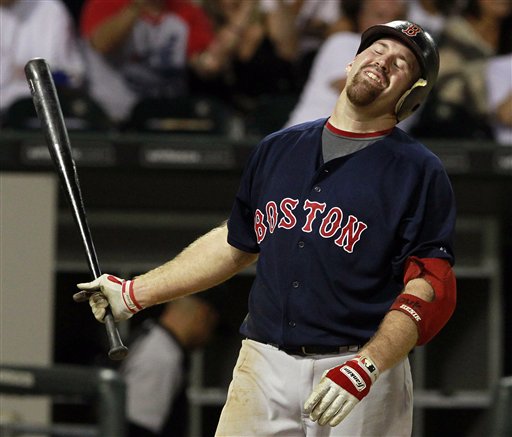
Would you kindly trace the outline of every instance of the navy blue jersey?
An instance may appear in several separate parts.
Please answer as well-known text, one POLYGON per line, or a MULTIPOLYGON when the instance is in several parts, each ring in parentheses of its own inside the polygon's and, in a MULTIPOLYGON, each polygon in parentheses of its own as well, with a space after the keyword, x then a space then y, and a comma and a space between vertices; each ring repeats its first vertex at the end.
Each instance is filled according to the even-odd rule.
POLYGON ((241 333, 250 338, 283 346, 363 344, 375 333, 383 317, 403 287, 403 265, 408 256, 444 258, 453 263, 452 241, 455 219, 454 197, 448 177, 439 159, 424 146, 396 127, 387 136, 360 150, 324 163, 322 153, 322 133, 326 120, 322 119, 295 126, 269 135, 254 150, 247 163, 228 223, 228 242, 238 249, 259 254, 256 276, 249 296, 249 312, 241 327, 241 333))

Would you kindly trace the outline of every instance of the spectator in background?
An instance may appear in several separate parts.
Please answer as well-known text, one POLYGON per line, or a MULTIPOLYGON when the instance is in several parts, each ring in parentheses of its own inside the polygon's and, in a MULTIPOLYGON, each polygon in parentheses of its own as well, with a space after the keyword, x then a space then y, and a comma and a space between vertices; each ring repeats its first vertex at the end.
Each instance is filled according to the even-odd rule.
POLYGON ((103 104, 110 116, 118 121, 124 120, 129 114, 134 104, 143 97, 174 97, 188 94, 188 67, 201 76, 210 76, 220 73, 233 51, 245 18, 237 15, 215 34, 211 21, 201 7, 193 2, 185 0, 86 0, 81 14, 81 32, 87 43, 87 53, 92 95, 103 104))
POLYGON ((74 23, 65 5, 59 0, 34 1, 30 0, 0 0, 0 112, 4 113, 13 103, 20 99, 30 97, 30 92, 26 79, 24 71, 25 64, 32 58, 41 57, 47 60, 53 72, 56 85, 77 88, 82 85, 84 72, 84 62, 78 47, 74 23))
POLYGON ((419 24, 433 36, 437 41, 441 33, 443 32, 447 18, 456 12, 458 0, 409 0, 408 20, 419 24))
POLYGON ((296 85, 295 64, 298 54, 298 35, 295 23, 295 16, 290 12, 291 8, 285 7, 288 14, 283 12, 280 21, 276 22, 276 16, 262 14, 259 1, 235 0, 203 0, 204 7, 214 23, 217 32, 223 29, 237 16, 243 16, 244 20, 236 30, 237 36, 233 55, 230 62, 226 63, 223 74, 212 80, 195 80, 195 89, 203 93, 212 93, 225 100, 243 113, 249 112, 255 105, 259 97, 263 95, 290 93, 297 93, 299 89, 296 85))
POLYGON ((334 33, 325 41, 316 57, 310 74, 297 104, 291 114, 286 126, 290 126, 300 123, 328 116, 345 85, 346 77, 345 69, 353 59, 359 45, 362 31, 373 25, 406 17, 407 11, 407 0, 344 0, 342 4, 343 12, 343 20, 336 25, 336 29, 352 29, 348 31, 339 31, 334 33))
POLYGON ((327 37, 330 28, 340 17, 340 0, 259 0, 261 5, 262 11, 266 16, 271 29, 276 29, 285 24, 288 26, 293 24, 298 37, 297 58, 296 62, 297 66, 297 76, 300 86, 304 83, 308 76, 313 61, 320 47, 327 37))
POLYGON ((487 61, 494 56, 510 53, 512 49, 512 0, 468 0, 460 15, 450 17, 446 22, 445 29, 439 38, 440 68, 438 81, 413 131, 416 136, 432 137, 494 138, 489 121, 490 114, 486 105, 487 99, 485 81, 487 61))
POLYGON ((187 436, 188 412, 188 405, 186 393, 189 353, 193 350, 204 346, 210 338, 217 323, 218 315, 212 304, 203 297, 190 296, 167 303, 158 321, 149 319, 144 322, 140 331, 131 345, 129 354, 122 364, 120 371, 127 385, 127 415, 129 424, 128 437, 183 437, 187 436))
POLYGON ((490 115, 489 120, 496 142, 502 145, 512 146, 512 53, 491 58, 486 64, 485 73, 485 80, 487 92, 487 108, 490 115))

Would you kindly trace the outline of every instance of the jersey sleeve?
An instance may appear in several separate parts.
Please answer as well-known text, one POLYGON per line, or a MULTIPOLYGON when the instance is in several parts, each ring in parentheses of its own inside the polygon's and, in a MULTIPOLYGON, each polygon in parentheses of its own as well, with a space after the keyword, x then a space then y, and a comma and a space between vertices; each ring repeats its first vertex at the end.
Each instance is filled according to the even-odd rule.
POLYGON ((244 170, 238 190, 234 200, 231 213, 227 223, 228 227, 228 243, 233 246, 241 250, 252 253, 258 253, 260 249, 257 240, 254 228, 254 210, 251 199, 253 194, 253 188, 254 176, 258 160, 260 145, 252 151, 244 170))
POLYGON ((453 249, 453 242, 456 213, 454 194, 447 174, 439 163, 431 171, 427 172, 422 186, 415 195, 415 201, 402 221, 398 237, 399 250, 393 261, 393 269, 395 276, 402 279, 404 264, 408 257, 413 256, 420 258, 435 258, 446 259, 452 266, 455 261, 453 249))

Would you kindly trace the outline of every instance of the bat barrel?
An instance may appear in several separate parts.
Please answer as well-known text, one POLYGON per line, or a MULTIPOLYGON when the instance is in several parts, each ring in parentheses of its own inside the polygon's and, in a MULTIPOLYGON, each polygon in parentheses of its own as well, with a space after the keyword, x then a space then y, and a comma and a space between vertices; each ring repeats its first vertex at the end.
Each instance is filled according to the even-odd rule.
POLYGON ((70 142, 59 100, 49 66, 44 58, 36 58, 29 61, 25 67, 26 74, 33 97, 34 105, 42 126, 53 162, 55 163, 69 203, 72 209, 74 219, 78 227, 83 242, 89 268, 95 278, 100 277, 101 273, 87 222, 75 164, 72 155, 70 142))
MULTIPOLYGON (((66 129, 61 129, 60 126, 64 126, 64 120, 50 68, 45 59, 41 58, 35 58, 26 63, 25 71, 31 91, 35 108, 39 118, 43 126, 43 131, 52 144, 57 145, 69 145, 69 141, 68 134, 66 129)), ((63 150, 65 157, 70 157, 70 150, 68 146, 67 150, 63 150)), ((50 153, 54 154, 51 148, 50 153)))

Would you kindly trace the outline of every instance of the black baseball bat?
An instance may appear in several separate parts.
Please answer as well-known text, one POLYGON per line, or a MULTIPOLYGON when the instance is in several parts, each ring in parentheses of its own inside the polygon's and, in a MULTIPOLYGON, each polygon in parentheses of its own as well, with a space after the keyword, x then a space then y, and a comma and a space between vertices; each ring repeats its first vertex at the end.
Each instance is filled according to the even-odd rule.
MULTIPOLYGON (((87 220, 75 163, 71 153, 71 146, 61 107, 49 65, 42 57, 29 60, 25 66, 25 73, 31 92, 35 108, 42 127, 52 160, 56 168, 61 184, 72 210, 73 216, 78 227, 81 239, 85 249, 89 269, 94 278, 98 278, 101 274, 96 252, 87 220)), ((109 357, 113 360, 121 360, 126 356, 128 350, 123 344, 116 326, 111 310, 108 308, 104 319, 109 343, 109 357)))

